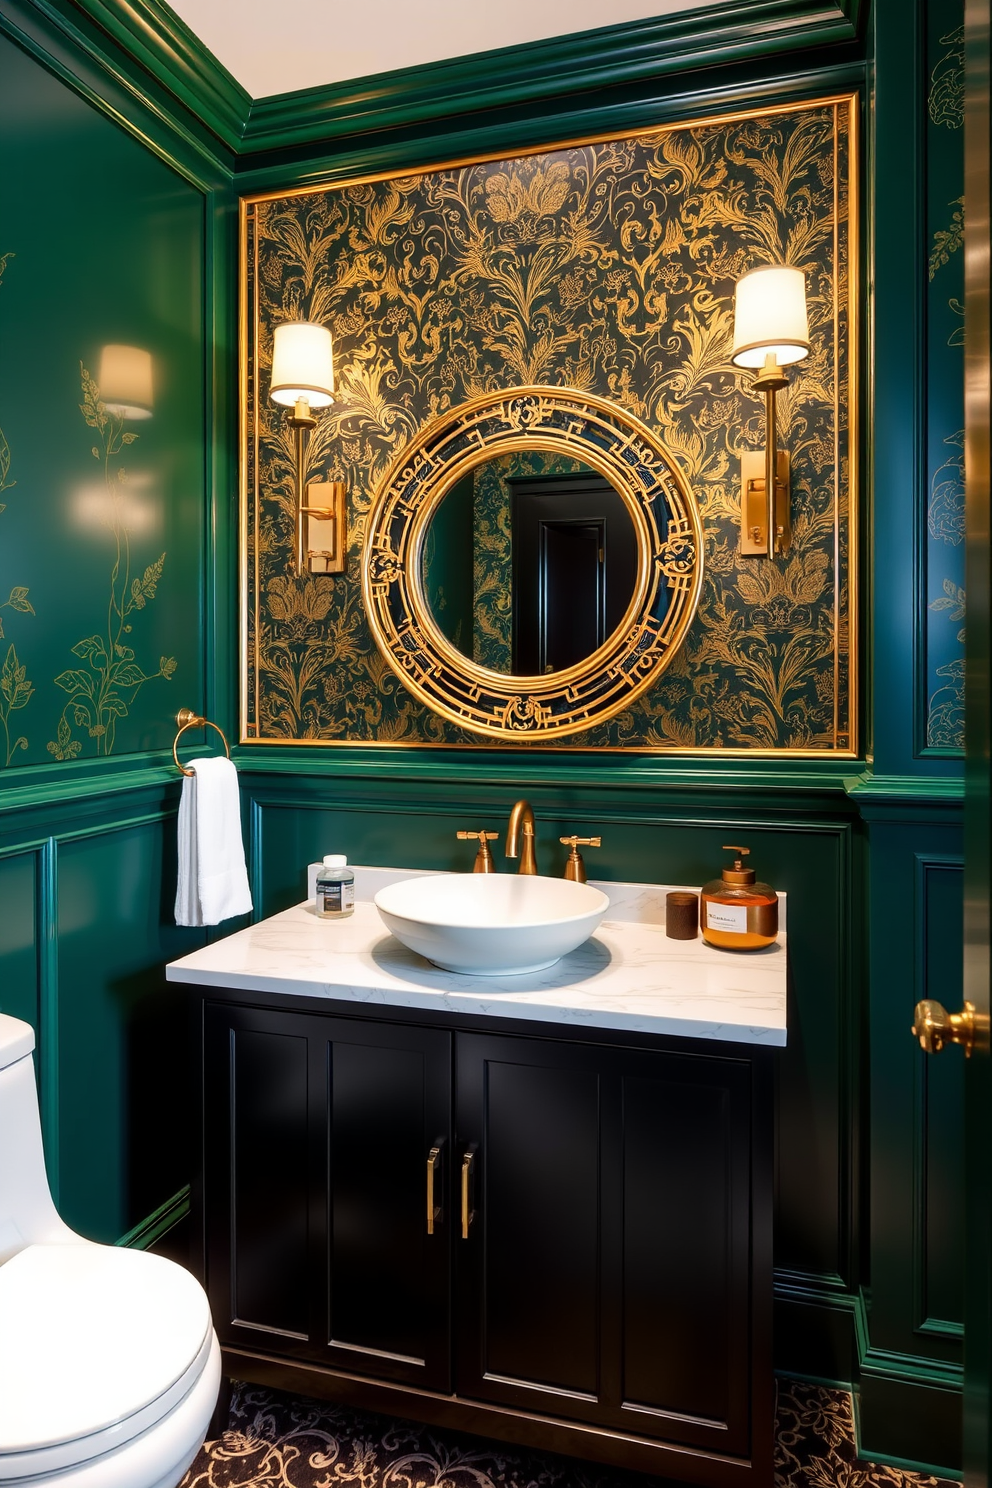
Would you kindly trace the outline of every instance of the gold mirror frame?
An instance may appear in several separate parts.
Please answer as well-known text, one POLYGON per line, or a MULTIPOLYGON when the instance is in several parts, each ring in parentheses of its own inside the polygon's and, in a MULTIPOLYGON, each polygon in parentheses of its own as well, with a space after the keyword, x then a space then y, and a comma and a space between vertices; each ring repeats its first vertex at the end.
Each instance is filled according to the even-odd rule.
POLYGON ((675 658, 695 613, 702 583, 703 542, 696 502, 670 454, 645 425, 616 404, 572 388, 529 386, 482 394, 424 426, 392 463, 374 497, 368 518, 362 561, 362 587, 367 620, 383 656, 410 692, 428 707, 465 730, 506 741, 544 741, 581 732, 614 716, 641 695, 675 658), (443 497, 467 472, 488 458, 534 449, 581 460, 601 473, 620 495, 632 518, 639 550, 635 591, 622 623, 596 652, 571 668, 542 677, 499 674, 466 658, 443 636, 433 618, 423 587, 422 554, 429 523, 443 497))

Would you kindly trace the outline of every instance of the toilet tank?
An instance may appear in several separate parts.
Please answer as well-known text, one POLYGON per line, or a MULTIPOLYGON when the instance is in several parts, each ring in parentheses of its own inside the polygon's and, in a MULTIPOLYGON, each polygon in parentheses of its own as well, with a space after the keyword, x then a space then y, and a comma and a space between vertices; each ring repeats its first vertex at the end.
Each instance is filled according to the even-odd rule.
POLYGON ((0 1264, 30 1244, 70 1242, 77 1238, 60 1219, 52 1200, 46 1174, 32 1054, 35 1038, 30 1024, 0 1013, 0 1264))

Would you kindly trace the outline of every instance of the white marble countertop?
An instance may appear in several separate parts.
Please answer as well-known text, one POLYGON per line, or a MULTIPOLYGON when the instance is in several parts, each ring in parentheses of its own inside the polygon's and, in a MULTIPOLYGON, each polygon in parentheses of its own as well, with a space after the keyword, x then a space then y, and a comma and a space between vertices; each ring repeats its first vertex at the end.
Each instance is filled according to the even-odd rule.
MULTIPOLYGON (((339 921, 319 919, 306 901, 169 964, 168 980, 250 992, 284 993, 345 1001, 600 1028, 777 1046, 786 1045, 787 939, 783 928, 777 945, 755 952, 726 952, 703 944, 668 939, 664 927, 665 894, 674 887, 590 881, 609 895, 612 907, 595 935, 548 970, 521 976, 471 977, 440 970, 399 943, 386 929, 371 899, 380 886, 415 875, 413 870, 356 869, 355 915, 339 921)), ((785 896, 780 896, 780 924, 785 925, 785 896)))

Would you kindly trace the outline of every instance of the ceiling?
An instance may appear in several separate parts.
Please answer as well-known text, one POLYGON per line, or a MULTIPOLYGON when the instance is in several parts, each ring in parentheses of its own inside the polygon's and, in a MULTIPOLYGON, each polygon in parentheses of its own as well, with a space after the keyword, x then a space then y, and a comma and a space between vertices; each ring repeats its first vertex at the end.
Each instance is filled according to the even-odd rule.
MULTIPOLYGON (((171 0, 172 8, 253 98, 335 83, 397 69, 606 26, 705 8, 698 0, 499 0, 499 4, 484 4, 477 0, 351 0, 295 0, 291 7, 273 6, 272 0, 171 0)), ((704 0, 705 6, 732 3, 728 0, 704 0)))

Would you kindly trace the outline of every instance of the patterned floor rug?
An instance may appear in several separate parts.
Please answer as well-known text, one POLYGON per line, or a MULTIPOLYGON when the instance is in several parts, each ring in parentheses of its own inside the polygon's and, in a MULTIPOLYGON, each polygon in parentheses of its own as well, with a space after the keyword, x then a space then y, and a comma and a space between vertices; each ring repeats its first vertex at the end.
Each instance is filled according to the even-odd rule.
MULTIPOLYGON (((562 1457, 533 1452, 248 1385, 234 1385, 228 1427, 221 1438, 206 1443, 179 1488, 370 1488, 647 1488, 652 1479, 562 1457)), ((778 1382, 776 1488, 958 1488, 948 1481, 857 1460, 851 1398, 846 1392, 786 1381, 778 1382)))

